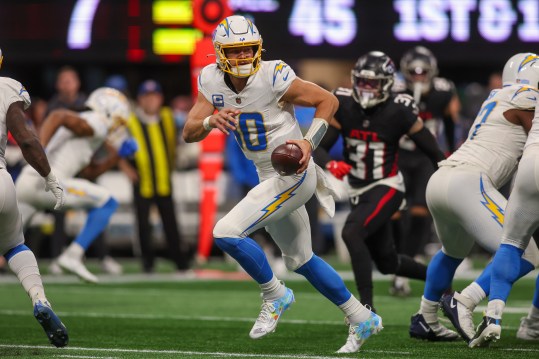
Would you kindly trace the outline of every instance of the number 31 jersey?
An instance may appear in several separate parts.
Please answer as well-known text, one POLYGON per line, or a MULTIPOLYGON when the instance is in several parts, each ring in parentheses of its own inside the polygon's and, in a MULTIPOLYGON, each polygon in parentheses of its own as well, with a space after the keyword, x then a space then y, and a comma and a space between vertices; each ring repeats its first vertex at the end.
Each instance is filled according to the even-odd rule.
POLYGON ((260 179, 264 179, 277 175, 271 164, 271 153, 278 146, 284 143, 289 139, 302 139, 302 134, 298 123, 295 118, 293 104, 279 101, 296 77, 295 72, 284 62, 277 60, 275 61, 262 61, 260 68, 255 74, 250 76, 244 89, 238 93, 232 90, 225 82, 225 73, 215 64, 208 65, 201 71, 198 81, 199 92, 218 110, 225 108, 237 109, 241 111, 237 118, 239 123, 235 132, 236 140, 248 159, 255 163, 260 179))
POLYGON ((360 188, 382 179, 398 175, 397 154, 400 138, 407 133, 418 119, 418 110, 412 97, 406 94, 391 95, 385 102, 368 109, 364 109, 352 98, 352 89, 338 88, 335 92, 340 104, 335 117, 341 126, 341 133, 345 141, 344 154, 345 161, 353 167, 347 179, 353 188, 360 188))

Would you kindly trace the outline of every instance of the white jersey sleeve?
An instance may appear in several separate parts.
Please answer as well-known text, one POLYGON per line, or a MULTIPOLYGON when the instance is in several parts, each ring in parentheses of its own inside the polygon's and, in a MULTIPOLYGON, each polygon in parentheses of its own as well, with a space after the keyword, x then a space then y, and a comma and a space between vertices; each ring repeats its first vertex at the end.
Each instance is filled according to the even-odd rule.
POLYGON ((272 87, 273 92, 277 100, 280 100, 281 98, 286 92, 292 83, 297 77, 293 69, 283 61, 278 60, 276 61, 271 61, 271 66, 268 68, 271 70, 273 67, 273 71, 269 71, 266 74, 270 76, 269 81, 272 87))
POLYGON ((467 140, 446 160, 439 163, 440 166, 451 166, 464 165, 478 167, 488 175, 494 185, 499 188, 511 178, 515 171, 518 161, 522 154, 527 135, 523 127, 512 123, 506 120, 504 114, 508 110, 517 108, 527 110, 535 105, 535 99, 531 100, 529 91, 525 90, 519 85, 512 85, 501 89, 493 90, 483 103, 475 120, 470 129, 467 140))
POLYGON ((5 154, 7 143, 7 121, 6 117, 10 105, 18 101, 22 101, 26 110, 31 104, 30 96, 24 86, 19 82, 10 78, 4 77, 0 77, 0 167, 6 167, 5 154))

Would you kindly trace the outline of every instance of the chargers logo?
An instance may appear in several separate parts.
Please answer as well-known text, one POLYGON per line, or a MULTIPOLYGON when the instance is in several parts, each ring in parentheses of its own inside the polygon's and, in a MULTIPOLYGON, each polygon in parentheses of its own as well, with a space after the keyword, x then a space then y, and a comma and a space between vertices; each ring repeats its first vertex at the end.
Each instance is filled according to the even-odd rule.
POLYGON ((246 229, 243 233, 245 233, 250 229, 265 219, 282 207, 282 205, 295 195, 295 191, 300 187, 306 177, 307 171, 305 171, 302 177, 298 182, 288 189, 275 196, 273 201, 271 202, 263 208, 261 210, 263 213, 255 222, 246 229))
POLYGON ((481 194, 484 200, 480 203, 492 213, 492 217, 502 228, 504 221, 504 209, 494 202, 494 201, 486 192, 484 186, 483 179, 481 175, 480 184, 480 188, 481 194))
POLYGON ((212 103, 214 107, 224 107, 224 96, 221 94, 213 94, 212 97, 212 103))
MULTIPOLYGON (((279 62, 279 63, 275 65, 273 76, 273 85, 274 85, 278 74, 283 72, 288 66, 287 64, 283 62, 279 62)), ((288 78, 288 73, 289 75, 288 71, 284 77, 283 75, 283 79, 285 82, 288 78)))
POLYGON ((531 92, 533 95, 533 97, 528 97, 529 100, 536 101, 537 97, 538 96, 535 96, 539 94, 539 91, 531 87, 527 86, 522 86, 515 92, 511 99, 511 101, 518 95, 525 92, 531 92))
POLYGON ((526 56, 522 61, 519 66, 518 71, 519 73, 523 68, 523 67, 529 64, 532 64, 539 60, 539 56, 529 54, 531 55, 526 56))

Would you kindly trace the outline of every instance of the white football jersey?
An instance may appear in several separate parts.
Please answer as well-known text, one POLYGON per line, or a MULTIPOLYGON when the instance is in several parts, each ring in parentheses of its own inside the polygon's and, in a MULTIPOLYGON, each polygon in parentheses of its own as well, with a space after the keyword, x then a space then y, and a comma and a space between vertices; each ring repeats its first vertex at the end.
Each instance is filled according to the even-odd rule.
MULTIPOLYGON (((533 119, 532 122, 532 126, 529 132, 527 141, 525 145, 526 148, 530 145, 539 143, 539 110, 537 106, 536 106, 535 110, 535 114, 533 119)), ((539 103, 539 92, 535 90, 531 89, 528 97, 533 98, 537 98, 536 104, 537 103, 539 103)))
POLYGON ((501 89, 493 90, 483 104, 475 120, 470 129, 467 140, 447 159, 440 162, 438 166, 448 166, 467 165, 476 166, 483 170, 489 177, 494 185, 498 188, 507 182, 515 172, 518 161, 522 154, 527 135, 523 127, 509 122, 504 117, 504 112, 511 109, 534 110, 537 92, 529 87, 520 85, 512 85, 501 89))
POLYGON ((102 114, 92 111, 87 111, 79 114, 80 117, 87 121, 94 131, 93 137, 78 137, 71 131, 64 127, 60 127, 53 136, 46 148, 47 155, 50 164, 58 177, 65 178, 69 178, 73 177, 89 164, 95 152, 103 143, 107 137, 108 128, 106 123, 106 119, 102 114))
POLYGON ((29 107, 31 103, 30 97, 24 86, 19 82, 10 78, 4 77, 0 77, 0 167, 6 168, 5 152, 7 143, 7 135, 6 114, 11 104, 18 101, 22 101, 26 110, 29 107))
POLYGON ((278 146, 290 139, 302 139, 302 134, 294 113, 294 109, 291 103, 279 102, 282 97, 296 77, 295 72, 285 63, 279 60, 274 61, 262 61, 260 68, 255 74, 249 77, 246 87, 241 92, 236 93, 226 85, 224 78, 224 72, 220 70, 216 64, 207 65, 200 73, 198 81, 199 92, 218 110, 225 108, 233 108, 242 111, 238 116, 239 123, 234 133, 237 141, 248 159, 254 162, 261 180, 277 175, 271 164, 271 153, 278 146))

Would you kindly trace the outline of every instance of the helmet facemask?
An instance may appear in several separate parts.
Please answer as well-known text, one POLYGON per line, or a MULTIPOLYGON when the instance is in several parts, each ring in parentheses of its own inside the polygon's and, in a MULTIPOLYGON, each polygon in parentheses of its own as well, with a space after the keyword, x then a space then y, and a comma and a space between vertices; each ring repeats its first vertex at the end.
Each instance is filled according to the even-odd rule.
POLYGON ((394 78, 370 76, 366 74, 358 74, 352 73, 353 93, 354 99, 364 108, 372 107, 386 100, 389 95, 389 89, 391 88, 394 78))
POLYGON ((426 47, 418 46, 404 54, 401 60, 400 68, 406 80, 407 86, 414 95, 414 99, 419 100, 420 95, 425 95, 430 91, 432 82, 438 73, 437 61, 433 54, 426 47))
POLYGON ((213 33, 213 43, 217 59, 216 61, 221 70, 235 77, 245 78, 257 72, 261 64, 262 44, 262 38, 255 25, 249 20, 242 16, 235 15, 225 18, 217 27, 213 33), (246 58, 228 58, 230 52, 239 51, 239 48, 252 47, 252 57, 246 58))
POLYGON ((361 107, 366 108, 372 107, 387 100, 390 94, 394 79, 395 67, 391 59, 383 53, 378 51, 373 51, 359 58, 351 72, 352 94, 355 101, 359 103, 361 107))

